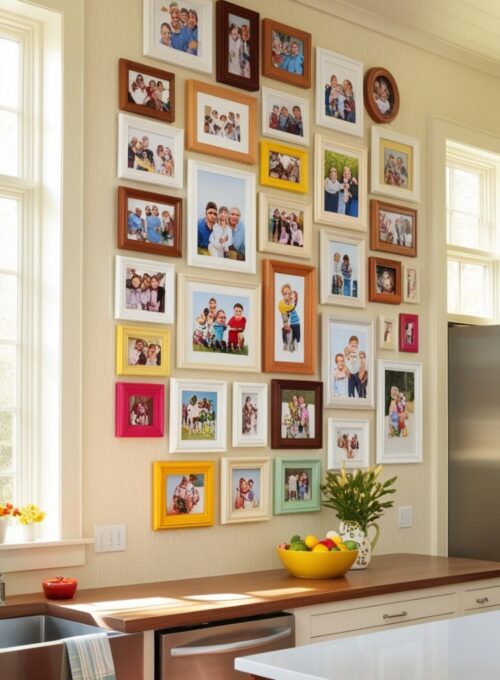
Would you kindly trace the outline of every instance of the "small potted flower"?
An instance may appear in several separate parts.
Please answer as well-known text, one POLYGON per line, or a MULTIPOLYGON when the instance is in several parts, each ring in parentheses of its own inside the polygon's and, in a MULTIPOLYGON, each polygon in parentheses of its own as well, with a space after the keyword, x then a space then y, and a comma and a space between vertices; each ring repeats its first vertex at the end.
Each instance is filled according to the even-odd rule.
POLYGON ((28 504, 19 508, 17 517, 18 521, 25 529, 25 540, 35 540, 37 525, 44 520, 46 513, 34 504, 28 504))
POLYGON ((10 523, 10 519, 13 517, 19 516, 19 509, 9 502, 4 504, 0 504, 0 543, 3 543, 5 540, 6 534, 10 523))
POLYGON ((393 500, 380 500, 385 496, 395 493, 394 483, 398 477, 393 477, 382 483, 377 479, 384 468, 380 465, 366 470, 358 469, 347 474, 343 466, 340 473, 327 472, 325 483, 321 487, 324 497, 322 504, 333 509, 340 521, 339 532, 343 540, 354 540, 360 544, 358 557, 352 568, 357 569, 367 568, 371 557, 371 552, 379 538, 379 527, 375 520, 380 518, 385 510, 395 505, 393 500), (368 537, 368 530, 372 525, 375 529, 374 538, 370 541, 368 537))

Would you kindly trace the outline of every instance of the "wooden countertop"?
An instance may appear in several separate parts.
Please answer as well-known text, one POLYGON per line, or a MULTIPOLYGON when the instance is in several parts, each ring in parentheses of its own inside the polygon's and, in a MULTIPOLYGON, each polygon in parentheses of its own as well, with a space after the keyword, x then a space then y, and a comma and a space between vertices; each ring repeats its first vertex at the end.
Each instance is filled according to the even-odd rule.
POLYGON ((41 613, 46 613, 102 626, 129 633, 182 626, 269 613, 279 610, 343 600, 500 577, 500 562, 408 554, 374 556, 367 570, 349 571, 344 578, 324 580, 300 579, 291 576, 284 570, 278 570, 84 590, 79 590, 73 600, 46 600, 42 593, 7 597, 7 607, 0 607, 0 618, 41 613))

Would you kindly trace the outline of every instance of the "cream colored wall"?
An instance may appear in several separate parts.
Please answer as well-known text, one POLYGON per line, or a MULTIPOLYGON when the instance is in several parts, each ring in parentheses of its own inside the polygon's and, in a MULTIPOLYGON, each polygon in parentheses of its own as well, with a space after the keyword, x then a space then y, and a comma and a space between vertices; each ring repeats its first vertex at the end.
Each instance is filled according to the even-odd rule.
MULTIPOLYGON (((185 79, 206 79, 201 74, 142 57, 142 2, 138 0, 85 0, 85 127, 83 357, 83 498, 84 535, 91 536, 95 524, 127 524, 127 551, 96 555, 90 545, 86 567, 71 570, 84 587, 170 579, 276 568, 279 564, 272 547, 294 533, 324 533, 338 524, 332 510, 274 517, 268 522, 202 528, 152 532, 151 527, 151 463, 156 460, 178 460, 181 456, 168 454, 166 439, 118 439, 114 437, 115 323, 113 316, 114 278, 114 255, 127 253, 116 249, 116 187, 120 184, 146 189, 155 188, 117 179, 118 59, 122 57, 176 72, 176 127, 183 127, 185 79)), ((435 257, 432 245, 436 231, 444 231, 444 222, 430 222, 431 176, 429 149, 430 118, 436 115, 499 133, 500 87, 495 78, 389 38, 285 0, 273 2, 241 0, 240 4, 259 11, 262 15, 312 32, 314 44, 361 61, 365 68, 384 65, 398 81, 401 98, 400 113, 390 129, 421 139, 422 199, 419 208, 418 259, 422 284, 420 305, 394 306, 368 303, 364 311, 324 305, 319 307, 342 318, 359 317, 375 320, 379 314, 407 312, 420 314, 420 354, 414 355, 377 351, 377 358, 422 361, 423 367, 424 403, 423 464, 386 466, 383 476, 398 474, 396 505, 412 505, 414 526, 410 529, 398 530, 396 508, 386 513, 377 552, 435 552, 436 505, 441 487, 436 488, 436 471, 446 456, 443 441, 445 404, 435 398, 435 386, 444 382, 447 374, 435 343, 443 350, 446 331, 442 296, 438 296, 440 308, 435 306, 435 291, 445 285, 445 262, 435 257)), ((369 414, 371 433, 370 462, 375 463, 375 411, 324 410, 326 443, 326 416, 348 417, 369 414)), ((38 589, 41 572, 12 576, 14 588, 26 591, 38 589)), ((228 449, 228 455, 281 455, 277 450, 228 449)), ((318 264, 319 225, 314 226, 313 264, 318 264)), ((284 375, 246 374, 243 379, 265 381, 284 375)), ((371 120, 365 112, 364 145, 369 148, 371 120)), ((258 253, 257 276, 243 276, 250 282, 260 282, 260 262, 265 255, 258 253)), ((199 372, 174 369, 173 376, 201 377, 199 372)), ((261 78, 261 85, 286 90, 285 84, 261 78)), ((311 117, 314 121, 313 88, 296 92, 311 99, 311 117)), ((359 143, 359 138, 337 134, 338 141, 359 143)), ((184 260, 172 260, 178 271, 188 271, 184 260)), ((191 272, 212 278, 213 272, 192 268, 191 272)), ((185 156, 207 161, 209 156, 187 152, 185 156)), ((310 456, 320 455, 326 465, 326 451, 309 451, 310 456)), ((182 459, 216 458, 185 454, 182 459)), ((335 136, 327 129, 315 128, 325 136, 335 136)), ((231 283, 231 276, 220 274, 220 280, 231 283)), ((233 374, 223 376, 231 383, 233 374)), ((300 451, 289 454, 302 458, 300 451)))

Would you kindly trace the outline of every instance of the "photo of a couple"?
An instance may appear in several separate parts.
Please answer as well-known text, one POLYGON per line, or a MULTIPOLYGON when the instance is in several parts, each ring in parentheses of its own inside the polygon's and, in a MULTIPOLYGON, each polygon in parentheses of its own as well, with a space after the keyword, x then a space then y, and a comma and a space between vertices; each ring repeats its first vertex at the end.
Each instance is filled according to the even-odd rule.
POLYGON ((156 338, 156 340, 141 338, 129 338, 128 343, 128 366, 161 366, 161 345, 156 338))

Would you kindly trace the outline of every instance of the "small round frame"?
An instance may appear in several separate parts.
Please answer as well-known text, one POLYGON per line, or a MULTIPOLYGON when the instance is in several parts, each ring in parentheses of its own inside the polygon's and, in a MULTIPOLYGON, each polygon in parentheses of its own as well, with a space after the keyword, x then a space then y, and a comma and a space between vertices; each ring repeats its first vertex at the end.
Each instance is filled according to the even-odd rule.
POLYGON ((387 123, 393 121, 398 114, 400 101, 398 86, 392 74, 386 69, 379 67, 374 67, 367 71, 364 80, 364 99, 366 108, 372 119, 378 123, 387 123))

